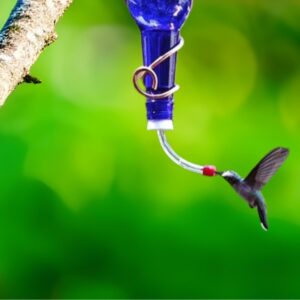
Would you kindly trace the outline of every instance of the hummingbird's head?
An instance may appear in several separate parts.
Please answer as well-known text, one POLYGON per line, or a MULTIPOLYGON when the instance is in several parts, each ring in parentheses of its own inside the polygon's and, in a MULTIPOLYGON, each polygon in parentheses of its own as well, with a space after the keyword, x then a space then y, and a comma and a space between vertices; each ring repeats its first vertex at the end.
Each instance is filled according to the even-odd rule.
POLYGON ((230 170, 231 171, 226 171, 221 174, 222 177, 228 182, 232 185, 233 184, 239 183, 241 181, 241 177, 235 172, 230 170))

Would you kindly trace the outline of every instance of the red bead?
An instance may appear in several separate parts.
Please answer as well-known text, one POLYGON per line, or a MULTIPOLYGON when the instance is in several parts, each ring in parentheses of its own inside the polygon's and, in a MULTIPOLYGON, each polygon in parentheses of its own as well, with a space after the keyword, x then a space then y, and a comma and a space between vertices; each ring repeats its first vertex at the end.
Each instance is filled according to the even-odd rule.
POLYGON ((217 170, 215 166, 204 166, 202 172, 203 170, 203 175, 205 176, 209 176, 211 177, 216 175, 217 170))

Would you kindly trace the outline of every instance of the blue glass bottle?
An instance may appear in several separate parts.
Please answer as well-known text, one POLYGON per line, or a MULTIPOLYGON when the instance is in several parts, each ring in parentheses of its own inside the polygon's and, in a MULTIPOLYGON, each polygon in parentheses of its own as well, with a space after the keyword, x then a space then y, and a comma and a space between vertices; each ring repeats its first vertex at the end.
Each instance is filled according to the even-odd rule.
MULTIPOLYGON (((159 57, 167 52, 179 43, 180 39, 180 30, 189 14, 192 7, 192 0, 125 0, 132 16, 140 28, 142 35, 143 57, 144 65, 148 66, 159 57)), ((173 110, 174 102, 173 95, 166 98, 157 100, 147 99, 146 105, 147 109, 148 129, 163 129, 165 130, 173 128, 173 110)), ((158 78, 158 88, 154 91, 152 88, 152 80, 150 76, 146 76, 144 83, 148 93, 156 93, 160 94, 169 90, 175 86, 176 55, 174 55, 155 68, 155 72, 158 78)))

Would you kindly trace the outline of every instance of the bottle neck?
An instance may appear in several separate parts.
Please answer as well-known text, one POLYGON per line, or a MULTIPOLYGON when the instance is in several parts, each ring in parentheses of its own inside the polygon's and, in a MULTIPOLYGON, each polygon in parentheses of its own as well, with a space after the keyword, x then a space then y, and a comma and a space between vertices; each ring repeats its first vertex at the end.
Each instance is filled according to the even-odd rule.
MULTIPOLYGON (((180 34, 178 30, 174 31, 164 30, 142 30, 143 59, 145 66, 149 66, 157 59, 168 52, 180 42, 180 34)), ((173 111, 174 107, 173 94, 163 99, 156 100, 148 98, 146 103, 148 124, 148 129, 152 130, 157 129, 169 130, 173 128, 173 111)), ((160 94, 172 89, 175 85, 175 79, 177 54, 175 54, 164 61, 154 69, 158 79, 158 85, 156 90, 152 90, 152 79, 150 76, 146 76, 144 82, 147 92, 151 94, 160 94)))
MULTIPOLYGON (((174 31, 155 30, 142 30, 142 34, 143 56, 144 65, 148 66, 159 57, 163 55, 179 43, 180 35, 178 30, 174 31)), ((175 77, 176 67, 177 55, 175 54, 155 68, 156 73, 158 78, 158 88, 157 92, 161 93, 166 91, 174 87, 175 83, 175 77)), ((150 76, 146 76, 145 81, 145 85, 148 92, 156 92, 151 90, 152 84, 152 80, 150 76)))

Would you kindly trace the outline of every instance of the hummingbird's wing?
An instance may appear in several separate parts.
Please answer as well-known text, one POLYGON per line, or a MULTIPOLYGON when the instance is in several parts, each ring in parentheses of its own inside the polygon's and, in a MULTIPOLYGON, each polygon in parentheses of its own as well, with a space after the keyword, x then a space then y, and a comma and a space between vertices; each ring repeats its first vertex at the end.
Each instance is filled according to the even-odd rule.
POLYGON ((285 148, 278 147, 273 150, 264 157, 254 168, 245 179, 245 182, 257 190, 260 190, 269 180, 283 163, 289 154, 289 150, 285 148))
POLYGON ((258 201, 257 204, 257 209, 259 216, 261 224, 262 228, 267 231, 268 230, 267 213, 266 206, 264 202, 265 201, 258 201))

